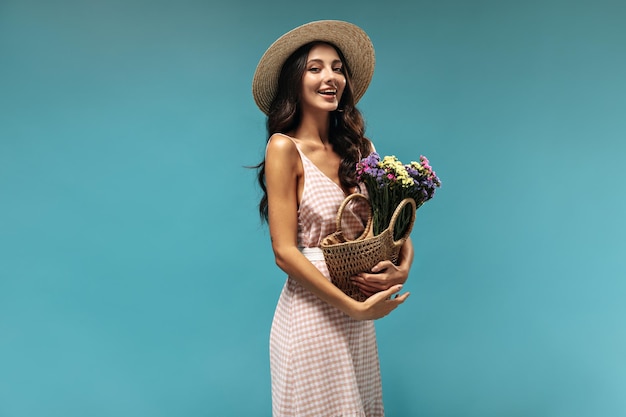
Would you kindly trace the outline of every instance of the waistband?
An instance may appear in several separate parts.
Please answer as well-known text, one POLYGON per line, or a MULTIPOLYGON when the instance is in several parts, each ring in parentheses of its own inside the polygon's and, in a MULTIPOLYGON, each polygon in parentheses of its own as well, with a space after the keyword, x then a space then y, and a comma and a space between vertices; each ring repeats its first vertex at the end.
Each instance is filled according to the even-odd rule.
POLYGON ((300 247, 299 249, 301 252, 308 260, 313 261, 325 261, 324 256, 322 251, 321 248, 317 247, 300 247))

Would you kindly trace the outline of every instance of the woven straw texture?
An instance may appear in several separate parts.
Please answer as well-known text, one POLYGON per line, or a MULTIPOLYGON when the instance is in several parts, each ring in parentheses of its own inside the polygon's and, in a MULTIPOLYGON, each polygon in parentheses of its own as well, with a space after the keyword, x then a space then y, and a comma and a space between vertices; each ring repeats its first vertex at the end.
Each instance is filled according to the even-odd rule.
POLYGON ((350 278, 358 273, 367 272, 380 261, 387 260, 397 263, 401 248, 411 232, 415 219, 416 204, 413 198, 407 198, 401 201, 394 211, 388 227, 377 236, 369 236, 372 226, 372 216, 371 212, 366 228, 360 237, 354 240, 349 240, 345 237, 341 227, 341 221, 344 209, 349 201, 356 198, 367 199, 363 194, 351 194, 344 200, 338 210, 336 222, 337 231, 321 241, 321 248, 333 283, 345 293, 357 301, 362 301, 367 298, 357 286, 353 284, 350 278), (412 206, 412 216, 406 232, 399 240, 394 241, 393 232, 397 218, 407 204, 412 206))
POLYGON ((298 27, 288 32, 275 41, 266 51, 258 64, 253 78, 252 91, 257 106, 266 114, 268 113, 272 102, 275 96, 280 72, 286 59, 301 46, 314 41, 322 41, 331 43, 339 48, 345 56, 350 73, 355 104, 365 93, 373 75, 375 63, 374 49, 371 41, 367 34, 357 26, 348 22, 333 20, 325 20, 308 23, 298 27))

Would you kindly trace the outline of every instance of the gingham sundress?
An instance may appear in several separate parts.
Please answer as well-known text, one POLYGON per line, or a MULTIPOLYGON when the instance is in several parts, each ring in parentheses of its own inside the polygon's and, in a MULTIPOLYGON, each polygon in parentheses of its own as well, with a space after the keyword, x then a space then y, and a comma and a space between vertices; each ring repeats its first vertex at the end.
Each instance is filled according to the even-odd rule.
MULTIPOLYGON (((337 309, 329 305, 305 289, 295 280, 288 277, 277 304, 270 335, 270 357, 273 417, 384 417, 379 363, 374 321, 356 321, 337 309)), ((298 211, 298 243, 301 248, 318 248, 322 239, 335 231, 335 220, 338 208, 345 196, 343 190, 312 163, 298 147, 304 170, 304 187, 298 211)), ((344 212, 343 230, 358 233, 363 229, 362 214, 356 209, 344 212)), ((302 249, 306 257, 328 278, 329 274, 322 255, 315 249, 302 249)))

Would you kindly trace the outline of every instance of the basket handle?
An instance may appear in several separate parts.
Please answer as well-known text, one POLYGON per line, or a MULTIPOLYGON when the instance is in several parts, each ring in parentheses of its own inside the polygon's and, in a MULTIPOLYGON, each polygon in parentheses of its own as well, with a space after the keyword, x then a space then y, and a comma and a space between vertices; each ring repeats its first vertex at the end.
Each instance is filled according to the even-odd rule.
POLYGON ((393 213, 388 227, 393 237, 393 234, 396 221, 402 211, 407 204, 409 204, 412 206, 411 215, 411 220, 407 229, 404 235, 397 240, 394 241, 394 246, 403 243, 407 239, 411 232, 413 227, 416 216, 416 210, 417 208, 415 200, 413 198, 407 197, 402 200, 395 209, 393 213))
MULTIPOLYGON (((364 195, 360 193, 354 193, 347 196, 342 202, 338 210, 336 220, 336 228, 337 232, 342 232, 341 225, 341 221, 343 213, 345 208, 349 202, 356 198, 360 198, 366 201, 370 207, 368 219, 364 230, 362 234, 354 240, 361 240, 365 238, 369 233, 372 227, 373 221, 373 216, 371 208, 371 204, 368 198, 364 195)), ((348 239, 345 240, 348 241, 348 239)))

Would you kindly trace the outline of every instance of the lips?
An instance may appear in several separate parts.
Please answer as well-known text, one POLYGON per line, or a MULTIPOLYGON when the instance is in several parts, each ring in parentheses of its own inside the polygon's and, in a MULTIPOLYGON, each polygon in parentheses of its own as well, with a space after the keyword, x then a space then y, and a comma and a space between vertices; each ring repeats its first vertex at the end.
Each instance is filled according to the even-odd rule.
POLYGON ((322 90, 318 90, 318 93, 323 95, 330 96, 336 96, 337 92, 337 90, 335 89, 324 89, 322 90))

